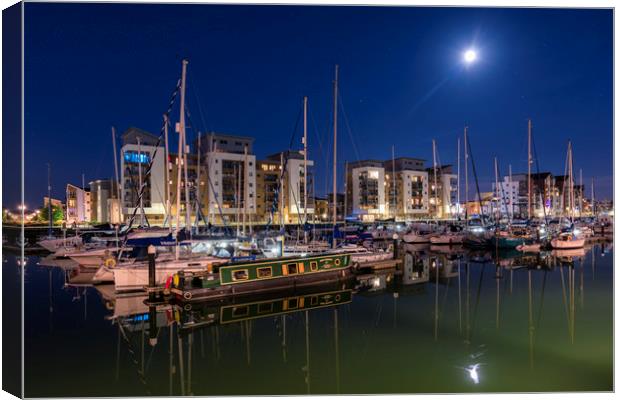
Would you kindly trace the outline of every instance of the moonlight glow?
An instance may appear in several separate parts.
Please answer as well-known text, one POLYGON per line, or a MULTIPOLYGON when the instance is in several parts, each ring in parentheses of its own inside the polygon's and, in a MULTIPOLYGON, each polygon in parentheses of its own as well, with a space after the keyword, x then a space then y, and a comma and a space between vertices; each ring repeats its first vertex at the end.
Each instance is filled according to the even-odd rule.
POLYGON ((463 56, 464 56, 464 60, 467 64, 471 64, 472 63, 477 59, 477 54, 474 50, 470 49, 466 51, 465 52, 463 56))

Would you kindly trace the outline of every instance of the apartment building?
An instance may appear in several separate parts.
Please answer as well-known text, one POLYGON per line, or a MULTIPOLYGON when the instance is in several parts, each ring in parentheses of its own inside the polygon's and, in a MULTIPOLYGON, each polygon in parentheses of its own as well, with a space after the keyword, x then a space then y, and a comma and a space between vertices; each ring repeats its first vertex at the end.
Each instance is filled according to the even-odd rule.
POLYGON ((349 163, 346 170, 347 194, 348 201, 346 207, 347 214, 360 220, 369 222, 387 217, 387 212, 385 190, 386 183, 383 162, 378 160, 364 160, 356 162, 349 163))
POLYGON ((256 218, 256 158, 252 151, 252 147, 254 139, 249 137, 215 133, 210 133, 201 137, 200 149, 205 158, 208 176, 208 207, 210 220, 215 223, 226 223, 241 224, 244 220, 248 222, 256 218))
POLYGON ((386 214, 399 220, 408 220, 422 217, 428 215, 428 172, 424 170, 424 159, 402 157, 392 160, 388 160, 383 163, 385 172, 385 195, 387 199, 387 203, 386 214))
MULTIPOLYGON (((158 137, 139 128, 131 127, 122 134, 121 161, 121 199, 122 211, 125 220, 131 216, 135 207, 139 206, 138 195, 140 188, 140 176, 146 184, 142 199, 142 204, 145 216, 151 225, 160 225, 164 222, 165 208, 165 181, 164 177, 166 161, 163 141, 157 146, 158 137), (149 176, 146 175, 147 168, 152 160, 152 167, 149 176)), ((139 209, 137 215, 141 215, 139 209)))
POLYGON ((67 184, 66 189, 66 217, 65 219, 68 224, 79 224, 91 221, 91 202, 89 189, 79 187, 71 184, 67 184))
POLYGON ((429 184, 428 198, 429 210, 429 215, 434 218, 452 218, 457 214, 459 206, 457 196, 458 186, 457 175, 452 173, 452 165, 446 165, 427 169, 429 184))

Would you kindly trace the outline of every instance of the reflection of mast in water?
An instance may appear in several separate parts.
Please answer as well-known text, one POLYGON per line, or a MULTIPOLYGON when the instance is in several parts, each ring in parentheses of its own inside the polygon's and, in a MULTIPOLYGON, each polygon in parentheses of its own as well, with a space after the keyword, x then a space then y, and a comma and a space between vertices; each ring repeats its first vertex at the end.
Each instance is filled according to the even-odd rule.
POLYGON ((534 365, 534 329, 532 307, 533 309, 532 292, 532 275, 531 277, 532 272, 528 268, 528 322, 529 344, 529 355, 530 369, 532 369, 534 365))
POLYGON ((189 331, 191 332, 188 335, 188 357, 187 364, 188 362, 187 380, 187 394, 189 395, 193 395, 191 386, 192 378, 192 364, 193 342, 193 331, 189 331))
POLYGON ((179 332, 179 329, 177 329, 177 339, 178 347, 179 361, 180 377, 181 395, 185 397, 185 379, 184 368, 183 351, 184 353, 183 346, 183 340, 182 336, 179 332))
POLYGON ((439 285, 439 264, 437 259, 435 259, 434 264, 434 270, 436 279, 435 280, 435 295, 434 330, 434 340, 436 341, 438 337, 438 332, 439 310, 438 303, 439 289, 438 291, 439 285))
POLYGON ((168 351, 169 355, 169 395, 172 396, 173 394, 173 376, 175 371, 174 362, 174 355, 173 336, 174 338, 173 331, 173 326, 174 325, 170 324, 169 329, 169 347, 168 351))
POLYGON ((592 248, 591 253, 591 259, 592 277, 593 282, 595 278, 595 262, 596 258, 595 257, 595 253, 594 248, 592 248))
POLYGON ((501 267, 498 263, 496 266, 496 272, 495 276, 496 284, 496 329, 499 329, 500 301, 500 281, 502 273, 501 267))
POLYGON ((53 296, 52 275, 52 270, 50 267, 49 272, 49 323, 49 329, 51 333, 53 330, 53 313, 54 309, 53 304, 53 296))
POLYGON ((248 365, 252 364, 251 363, 251 341, 250 343, 251 335, 251 321, 247 320, 243 322, 242 327, 242 333, 244 332, 245 339, 246 345, 246 360, 248 365))
POLYGON ((470 265, 469 260, 466 265, 466 343, 470 343, 471 326, 470 321, 470 265))
POLYGON ((580 258, 580 289, 579 287, 580 293, 580 306, 583 311, 584 303, 584 260, 580 258))
POLYGON ((305 377, 305 381, 307 388, 307 394, 310 394, 310 355, 309 332, 309 312, 305 310, 305 333, 306 355, 306 366, 304 367, 305 377))
POLYGON ((120 324, 117 324, 118 328, 117 342, 116 363, 116 369, 115 380, 118 381, 119 379, 120 367, 120 363, 121 333, 121 329, 120 324))
POLYGON ((462 331, 462 316, 461 295, 461 263, 459 258, 458 260, 458 302, 459 322, 459 332, 461 335, 462 331))
POLYGON ((339 394, 340 392, 340 363, 339 340, 339 331, 338 314, 338 310, 336 307, 334 310, 334 340, 335 344, 336 362, 336 393, 339 394))
POLYGON ((281 341, 282 351, 283 361, 286 362, 287 360, 287 352, 286 331, 286 315, 282 315, 281 317, 282 327, 282 343, 281 341))

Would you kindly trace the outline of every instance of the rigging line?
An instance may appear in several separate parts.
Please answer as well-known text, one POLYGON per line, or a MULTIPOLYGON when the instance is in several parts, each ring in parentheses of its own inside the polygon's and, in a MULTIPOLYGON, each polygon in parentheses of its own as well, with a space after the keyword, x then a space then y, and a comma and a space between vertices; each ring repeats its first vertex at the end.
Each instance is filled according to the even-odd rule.
MULTIPOLYGON (((536 161, 536 166, 537 174, 540 174, 539 160, 538 159, 537 152, 534 139, 532 134, 532 139, 531 139, 534 152, 534 157, 536 161)), ((542 198, 542 193, 541 196, 541 201, 543 202, 542 207, 546 226, 547 224, 548 226, 548 221, 545 204, 544 203, 545 198, 542 198)))
POLYGON ((319 145, 319 149, 325 165, 327 164, 327 159, 326 159, 321 138, 320 138, 317 125, 311 110, 309 108, 309 113, 313 124, 315 136, 319 145))
POLYGON ((353 137, 353 133, 348 120, 347 114, 344 107, 342 94, 339 91, 339 97, 338 97, 340 104, 341 109, 344 117, 345 122, 352 145, 353 148, 357 158, 357 161, 360 161, 361 159, 358 148, 357 147, 356 142, 353 137))
MULTIPOLYGON (((290 149, 292 148, 295 136, 297 132, 300 119, 302 114, 303 108, 300 108, 295 123, 292 135, 289 143, 289 147, 284 158, 282 168, 279 179, 279 183, 274 194, 274 198, 272 204, 270 215, 266 228, 268 231, 273 221, 273 215, 275 211, 279 206, 279 199, 280 191, 283 187, 283 181, 284 175, 286 171, 286 167, 289 157, 290 153, 290 149)), ((282 219, 282 216, 279 217, 282 219)))
POLYGON ((469 158, 471 159, 472 169, 476 186, 477 193, 480 210, 482 216, 482 220, 484 223, 484 215, 482 211, 483 209, 482 205, 482 201, 480 193, 479 184, 477 175, 475 165, 473 154, 471 150, 471 139, 469 139, 467 144, 469 152, 468 157, 469 158))
MULTIPOLYGON (((127 226, 128 227, 122 243, 120 251, 118 253, 118 262, 122 256, 123 250, 125 248, 128 238, 127 234, 130 230, 135 220, 141 198, 143 197, 146 186, 146 182, 149 180, 153 166, 153 163, 156 157, 165 129, 165 120, 162 124, 153 155, 150 160, 140 189, 137 201, 138 202, 135 206, 127 226)), ((165 114, 169 116, 180 88, 181 83, 181 79, 178 79, 175 87, 171 94, 169 101, 167 110, 165 114)))
MULTIPOLYGON (((206 132, 209 132, 210 130, 206 122, 206 119, 203 112, 201 104, 201 100, 196 85, 192 85, 190 88, 194 96, 198 106, 198 110, 201 120, 201 121, 206 132)), ((192 82, 193 80, 193 74, 189 71, 188 70, 188 74, 192 82)))

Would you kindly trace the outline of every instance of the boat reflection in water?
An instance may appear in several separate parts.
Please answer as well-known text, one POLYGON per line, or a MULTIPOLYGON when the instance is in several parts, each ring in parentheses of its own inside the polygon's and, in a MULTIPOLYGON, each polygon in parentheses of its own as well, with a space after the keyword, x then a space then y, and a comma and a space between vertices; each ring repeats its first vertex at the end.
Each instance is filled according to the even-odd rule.
MULTIPOLYGON (((460 246, 434 246, 428 244, 400 246, 398 254, 403 259, 397 268, 363 270, 341 282, 205 301, 148 304, 146 294, 118 294, 111 285, 95 285, 102 302, 88 300, 89 321, 102 309, 115 334, 116 352, 110 351, 108 365, 116 365, 107 382, 97 394, 182 395, 377 393, 399 392, 538 391, 551 388, 604 390, 611 381, 603 371, 600 380, 577 372, 585 360, 596 360, 611 370, 612 361, 600 351, 584 350, 610 347, 607 300, 611 298, 609 247, 524 253, 519 251, 465 250, 460 246), (598 293, 588 302, 583 300, 590 284, 598 293), (413 359, 435 359, 432 363, 410 364, 413 359), (394 363, 408 363, 406 370, 389 368, 394 363), (549 349, 562 354, 561 361, 549 355, 549 349), (547 372, 544 379, 535 379, 543 368, 547 372), (432 378, 443 372, 441 382, 432 378), (589 318, 579 318, 583 311, 589 318)), ((61 271, 64 287, 78 292, 86 313, 87 276, 91 271, 64 266, 48 270, 61 271)), ((62 313, 62 295, 52 295, 52 277, 43 266, 43 270, 55 315, 62 313)), ((101 330, 87 333, 93 343, 110 341, 101 330)))

